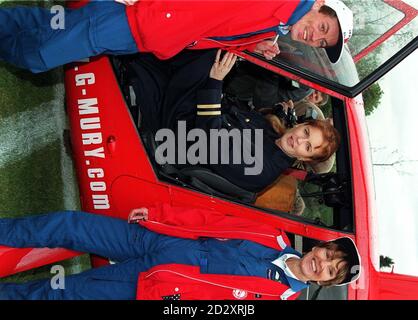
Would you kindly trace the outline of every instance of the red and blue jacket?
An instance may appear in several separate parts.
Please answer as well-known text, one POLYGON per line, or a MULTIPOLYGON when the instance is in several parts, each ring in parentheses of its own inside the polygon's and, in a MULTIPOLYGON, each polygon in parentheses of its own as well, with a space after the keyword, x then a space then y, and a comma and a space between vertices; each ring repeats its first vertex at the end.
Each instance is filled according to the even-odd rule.
MULTIPOLYGON (((261 277, 202 273, 199 266, 194 266, 179 264, 167 264, 155 266, 146 272, 140 273, 138 282, 137 299, 156 300, 160 299, 205 300, 280 300, 295 299, 298 295, 298 291, 307 286, 296 280, 299 284, 289 286, 283 283, 261 277)), ((214 211, 201 209, 187 209, 162 205, 156 208, 149 209, 149 216, 147 221, 139 223, 148 229, 159 233, 182 238, 195 239, 206 237, 222 239, 238 239, 249 240, 280 251, 293 250, 289 246, 289 240, 283 231, 266 224, 214 211)))
POLYGON ((175 55, 185 48, 194 49, 203 49, 223 47, 232 47, 238 50, 243 50, 247 49, 253 51, 257 42, 274 37, 278 33, 273 30, 279 26, 287 24, 295 11, 302 2, 303 6, 301 17, 311 8, 313 0, 259 0, 255 1, 225 0, 189 0, 181 1, 159 0, 141 0, 134 5, 126 7, 129 24, 134 38, 140 52, 151 52, 161 59, 167 59, 175 55))

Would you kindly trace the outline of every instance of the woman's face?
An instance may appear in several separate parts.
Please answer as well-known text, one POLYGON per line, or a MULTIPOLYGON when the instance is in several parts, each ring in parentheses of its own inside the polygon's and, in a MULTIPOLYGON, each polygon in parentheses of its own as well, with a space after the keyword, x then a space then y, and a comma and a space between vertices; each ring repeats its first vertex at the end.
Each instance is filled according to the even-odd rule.
POLYGON ((307 161, 311 159, 315 156, 319 154, 322 147, 324 143, 324 138, 323 134, 321 130, 317 128, 307 124, 300 124, 290 129, 276 142, 280 149, 284 152, 289 156, 297 159, 303 161, 307 161))
POLYGON ((340 270, 344 267, 346 263, 342 257, 342 253, 339 251, 328 249, 326 248, 314 247, 311 251, 304 255, 300 261, 300 265, 303 278, 312 281, 321 281, 323 282, 333 280, 337 275, 340 270))

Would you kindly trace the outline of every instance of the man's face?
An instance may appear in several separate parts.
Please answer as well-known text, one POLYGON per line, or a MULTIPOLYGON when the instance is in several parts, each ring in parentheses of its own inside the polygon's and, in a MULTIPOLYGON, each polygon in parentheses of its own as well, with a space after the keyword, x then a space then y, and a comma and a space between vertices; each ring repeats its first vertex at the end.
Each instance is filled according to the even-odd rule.
POLYGON ((323 100, 322 94, 318 91, 315 91, 307 97, 307 100, 312 103, 316 105, 319 105, 323 100))
POLYGON ((318 155, 325 142, 324 136, 322 132, 319 128, 309 125, 305 124, 301 124, 294 127, 288 130, 278 141, 278 146, 288 155, 302 161, 307 161, 318 155))
POLYGON ((341 258, 343 252, 332 249, 313 247, 311 251, 303 256, 300 263, 301 271, 304 277, 310 281, 321 282, 332 280, 336 277, 339 271, 345 266, 346 262, 341 258))
POLYGON ((313 47, 323 47, 321 48, 331 47, 337 44, 340 32, 339 24, 337 19, 321 13, 317 9, 312 9, 295 24, 292 27, 290 32, 292 40, 300 42, 313 47))

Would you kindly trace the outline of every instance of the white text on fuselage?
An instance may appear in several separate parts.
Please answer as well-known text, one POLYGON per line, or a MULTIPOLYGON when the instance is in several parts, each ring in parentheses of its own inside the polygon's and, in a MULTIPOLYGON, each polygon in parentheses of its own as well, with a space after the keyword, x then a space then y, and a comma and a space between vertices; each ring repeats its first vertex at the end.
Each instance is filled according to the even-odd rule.
MULTIPOLYGON (((94 209, 99 210, 106 210, 110 208, 109 199, 107 192, 107 188, 105 180, 105 169, 95 166, 90 167, 92 163, 97 163, 94 160, 106 158, 103 141, 103 136, 101 131, 100 112, 99 106, 97 98, 81 98, 77 100, 82 142, 84 153, 84 158, 87 169, 87 175, 94 209)), ((84 73, 75 75, 75 81, 76 87, 80 88, 82 96, 87 96, 87 87, 95 83, 95 77, 93 73, 84 73)), ((79 70, 76 66, 75 71, 79 70)))

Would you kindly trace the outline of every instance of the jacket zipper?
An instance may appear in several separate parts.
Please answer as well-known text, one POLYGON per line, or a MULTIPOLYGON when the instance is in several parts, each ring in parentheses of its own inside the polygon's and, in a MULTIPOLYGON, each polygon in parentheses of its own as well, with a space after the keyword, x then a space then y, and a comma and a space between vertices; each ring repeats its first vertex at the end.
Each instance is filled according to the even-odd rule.
MULTIPOLYGON (((267 234, 252 232, 245 231, 227 230, 223 230, 222 232, 241 233, 243 233, 253 235, 257 235, 267 237, 269 238, 273 238, 277 237, 275 235, 267 234)), ((190 229, 180 227, 176 226, 173 226, 165 224, 159 222, 153 221, 148 220, 147 222, 159 225, 161 225, 172 228, 180 229, 184 231, 189 231, 190 233, 190 229)), ((197 230, 193 229, 193 232, 198 232, 215 233, 220 231, 197 230)))

